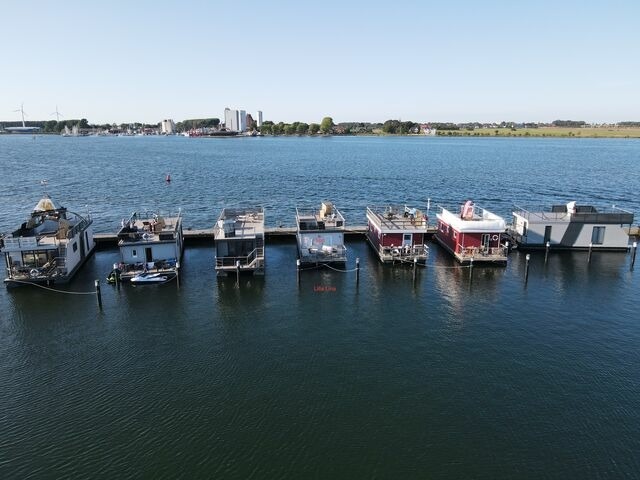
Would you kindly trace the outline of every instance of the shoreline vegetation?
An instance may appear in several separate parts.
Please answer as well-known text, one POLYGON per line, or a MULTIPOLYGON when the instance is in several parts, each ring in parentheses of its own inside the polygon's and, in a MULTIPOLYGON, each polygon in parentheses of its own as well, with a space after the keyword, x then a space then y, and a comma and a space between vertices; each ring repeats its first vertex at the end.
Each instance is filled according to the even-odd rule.
MULTIPOLYGON (((255 123, 248 125, 248 130, 267 136, 317 136, 327 135, 350 136, 409 136, 486 137, 616 138, 640 138, 640 122, 621 122, 613 124, 589 124, 583 121, 559 120, 549 123, 530 123, 504 122, 496 123, 442 123, 438 122, 418 123, 410 121, 388 120, 383 123, 353 122, 334 123, 332 117, 324 117, 320 123, 295 122, 291 123, 265 121, 259 128, 255 123)), ((67 129, 77 126, 82 135, 99 134, 143 134, 152 135, 161 133, 161 122, 154 124, 136 123, 110 124, 91 124, 84 118, 79 120, 47 121, 33 121, 25 122, 27 127, 40 127, 38 134, 60 134, 67 129)), ((179 134, 197 131, 224 131, 225 127, 217 117, 203 119, 188 119, 175 124, 175 133, 179 134)), ((4 127, 22 126, 21 122, 0 122, 0 134, 8 134, 4 127)))

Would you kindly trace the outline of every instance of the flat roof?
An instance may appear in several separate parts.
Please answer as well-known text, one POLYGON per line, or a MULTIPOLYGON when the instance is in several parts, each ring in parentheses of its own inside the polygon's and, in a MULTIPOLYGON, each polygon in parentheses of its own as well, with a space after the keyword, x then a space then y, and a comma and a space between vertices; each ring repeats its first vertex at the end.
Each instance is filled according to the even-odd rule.
POLYGON ((216 240, 221 239, 232 239, 251 238, 264 235, 264 222, 265 220, 263 207, 249 207, 247 208, 224 208, 221 213, 214 227, 214 236, 216 240))

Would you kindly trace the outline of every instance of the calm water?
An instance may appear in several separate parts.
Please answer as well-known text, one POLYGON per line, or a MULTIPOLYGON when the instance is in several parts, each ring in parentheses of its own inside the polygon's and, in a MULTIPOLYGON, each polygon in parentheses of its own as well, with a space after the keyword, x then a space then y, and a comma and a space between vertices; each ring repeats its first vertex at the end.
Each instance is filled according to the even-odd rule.
MULTIPOLYGON (((435 245, 427 267, 419 271, 415 284, 410 270, 380 265, 364 242, 351 242, 349 268, 361 257, 362 273, 357 287, 354 274, 323 270, 304 271, 300 286, 296 285, 294 243, 268 244, 266 277, 218 281, 213 270, 213 249, 205 245, 186 248, 180 285, 103 287, 104 312, 98 313, 94 296, 54 293, 34 288, 0 290, 0 474, 2 478, 112 477, 196 478, 640 478, 640 336, 638 272, 629 270, 630 254, 595 254, 590 265, 584 253, 551 255, 546 266, 542 255, 533 254, 528 285, 523 283, 524 257, 514 252, 506 269, 486 268, 460 269, 435 245)), ((175 138, 69 138, 0 136, 2 232, 16 227, 40 198, 39 179, 48 178, 51 197, 73 210, 92 210, 99 231, 113 231, 132 210, 182 207, 187 227, 211 227, 221 207, 246 201, 265 205, 269 224, 293 225, 294 205, 332 199, 351 224, 365 224, 364 206, 392 202, 454 204, 467 197, 507 217, 512 204, 544 204, 578 199, 638 210, 640 141, 626 140, 355 138, 197 139, 175 138)), ((89 291, 95 278, 103 278, 119 255, 113 249, 95 254, 67 288, 76 293, 89 291)))

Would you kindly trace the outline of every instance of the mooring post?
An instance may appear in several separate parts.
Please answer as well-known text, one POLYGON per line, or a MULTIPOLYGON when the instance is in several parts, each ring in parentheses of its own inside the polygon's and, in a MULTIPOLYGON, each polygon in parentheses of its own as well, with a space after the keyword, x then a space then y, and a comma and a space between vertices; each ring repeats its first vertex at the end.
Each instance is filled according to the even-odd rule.
POLYGON ((356 259, 356 284, 359 285, 360 271, 360 261, 359 257, 357 258, 356 259))
POLYGON ((103 308, 102 304, 101 291, 100 286, 100 282, 97 278, 95 281, 95 288, 97 300, 98 307, 101 312, 103 308))
POLYGON ((550 243, 551 242, 547 241, 545 247, 545 257, 544 262, 546 265, 547 261, 550 247, 550 243))
POLYGON ((592 252, 593 244, 594 243, 590 243, 588 253, 588 263, 591 263, 592 252))
POLYGON ((414 256, 413 269, 413 281, 414 285, 416 283, 417 273, 417 263, 418 259, 415 257, 414 256))
POLYGON ((529 267, 530 258, 530 254, 526 254, 525 273, 525 285, 528 281, 529 267))
POLYGON ((236 270, 237 284, 239 288, 240 282, 240 260, 236 261, 236 270))
POLYGON ((298 287, 300 284, 300 277, 301 263, 300 259, 297 259, 296 262, 296 275, 298 287))
POLYGON ((631 269, 635 268, 634 267, 636 257, 637 249, 637 241, 634 241, 632 245, 633 245, 632 257, 631 264, 631 269))
POLYGON ((180 288, 180 281, 179 277, 180 263, 178 260, 176 263, 176 276, 177 288, 180 288))
POLYGON ((471 286, 473 271, 473 265, 474 261, 473 256, 470 260, 469 267, 469 283, 471 286))

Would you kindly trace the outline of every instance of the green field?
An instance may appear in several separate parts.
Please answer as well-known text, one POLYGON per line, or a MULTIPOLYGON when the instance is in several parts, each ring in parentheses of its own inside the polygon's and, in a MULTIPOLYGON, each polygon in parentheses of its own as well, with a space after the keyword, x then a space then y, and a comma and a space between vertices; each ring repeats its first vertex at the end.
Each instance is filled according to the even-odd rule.
MULTIPOLYGON (((528 137, 558 137, 599 138, 640 138, 640 127, 608 127, 586 128, 548 127, 543 127, 539 128, 529 128, 515 129, 501 128, 495 129, 483 128, 483 129, 451 131, 451 136, 483 136, 528 137)), ((449 136, 449 131, 438 131, 438 135, 449 136)))

